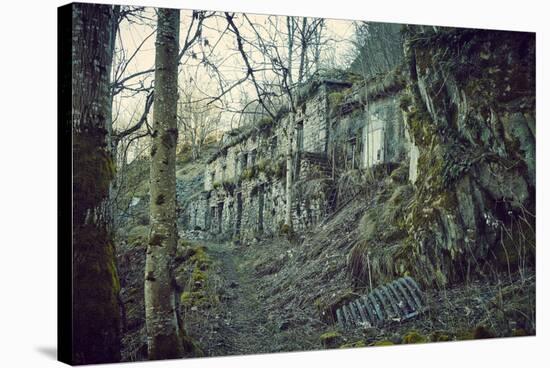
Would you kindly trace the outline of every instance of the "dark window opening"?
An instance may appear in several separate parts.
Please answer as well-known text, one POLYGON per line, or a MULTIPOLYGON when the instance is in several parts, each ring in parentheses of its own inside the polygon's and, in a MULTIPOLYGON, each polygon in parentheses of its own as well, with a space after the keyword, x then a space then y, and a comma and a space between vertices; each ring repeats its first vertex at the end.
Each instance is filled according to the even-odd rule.
POLYGON ((357 150, 356 158, 357 156, 356 162, 357 160, 358 167, 360 167, 362 163, 363 151, 363 130, 362 128, 357 131, 356 138, 357 147, 356 152, 357 150))
POLYGON ((221 181, 223 182, 225 179, 226 168, 226 164, 224 163, 222 166, 222 170, 221 181))
POLYGON ((296 146, 297 144, 297 149, 299 152, 303 150, 304 139, 303 128, 303 122, 298 122, 296 128, 297 132, 296 137, 297 135, 297 141, 296 146))
POLYGON ((223 202, 219 202, 218 205, 218 233, 220 233, 222 232, 222 228, 223 210, 223 206, 224 206, 223 202))
POLYGON ((250 154, 250 162, 251 160, 250 166, 254 166, 255 165, 256 157, 257 153, 256 150, 252 150, 250 154))
POLYGON ((248 155, 247 153, 243 153, 242 158, 242 170, 243 170, 248 167, 248 155))
POLYGON ((212 222, 216 220, 216 208, 214 205, 212 208, 211 206, 210 216, 208 218, 208 228, 210 229, 212 226, 212 222))
POLYGON ((240 232, 242 217, 242 211, 243 207, 242 198, 242 193, 240 192, 238 193, 237 194, 237 216, 236 220, 235 233, 238 235, 240 232))

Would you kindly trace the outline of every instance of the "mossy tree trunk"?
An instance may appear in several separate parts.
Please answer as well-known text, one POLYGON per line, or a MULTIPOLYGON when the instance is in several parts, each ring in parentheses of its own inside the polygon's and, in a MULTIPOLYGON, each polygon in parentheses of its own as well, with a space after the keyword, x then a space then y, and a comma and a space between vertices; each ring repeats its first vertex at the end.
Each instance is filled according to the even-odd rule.
POLYGON ((178 324, 176 296, 173 286, 172 262, 175 256, 177 237, 176 214, 175 169, 176 146, 178 133, 177 128, 177 106, 178 92, 177 88, 179 33, 179 10, 171 9, 159 9, 156 45, 155 98, 151 156, 150 185, 150 210, 151 228, 146 258, 145 277, 145 308, 149 359, 163 359, 183 357, 182 338, 178 324))
POLYGON ((73 336, 72 359, 74 364, 85 364, 115 362, 120 360, 120 313, 118 300, 119 286, 111 227, 111 217, 108 203, 110 186, 116 170, 108 147, 111 116, 110 75, 112 60, 112 35, 115 20, 112 6, 85 4, 73 4, 72 54, 72 94, 73 174, 73 336))

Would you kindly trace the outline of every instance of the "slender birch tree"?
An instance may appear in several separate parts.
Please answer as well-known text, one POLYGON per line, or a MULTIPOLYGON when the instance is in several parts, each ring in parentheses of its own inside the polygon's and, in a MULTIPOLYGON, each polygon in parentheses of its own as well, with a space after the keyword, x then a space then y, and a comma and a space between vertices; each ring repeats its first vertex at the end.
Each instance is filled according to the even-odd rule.
POLYGON ((150 211, 151 227, 146 257, 145 278, 145 296, 146 322, 149 359, 165 359, 183 357, 182 337, 178 323, 176 298, 173 281, 172 263, 175 256, 177 237, 176 212, 176 182, 175 169, 176 147, 178 135, 177 124, 177 99, 179 29, 180 11, 176 9, 159 9, 156 43, 155 70, 155 102, 153 116, 150 180, 150 211))
POLYGON ((72 57, 72 121, 73 155, 73 333, 72 361, 75 364, 112 363, 120 360, 120 312, 118 300, 119 286, 112 233, 110 209, 108 203, 111 182, 115 173, 115 166, 109 149, 111 113, 110 76, 113 52, 112 47, 115 17, 113 6, 90 4, 73 4, 72 57))

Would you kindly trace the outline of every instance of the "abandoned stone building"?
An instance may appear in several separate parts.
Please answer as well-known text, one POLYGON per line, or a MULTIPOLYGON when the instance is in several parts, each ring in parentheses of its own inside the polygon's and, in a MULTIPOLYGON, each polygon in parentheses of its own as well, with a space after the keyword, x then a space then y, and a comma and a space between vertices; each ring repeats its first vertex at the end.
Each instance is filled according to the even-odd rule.
MULTIPOLYGON (((293 133, 290 140, 292 147, 292 229, 302 230, 318 223, 345 202, 352 199, 354 193, 337 193, 336 185, 340 177, 352 171, 359 171, 382 164, 411 160, 410 180, 415 180, 415 148, 409 139, 400 105, 400 99, 404 86, 397 73, 389 73, 383 78, 371 83, 354 83, 336 80, 314 80, 307 85, 299 100, 293 133)), ((238 129, 228 132, 224 138, 222 148, 209 160, 204 172, 204 189, 187 199, 183 215, 183 223, 187 229, 207 231, 214 236, 237 239, 247 239, 272 235, 281 230, 285 220, 286 198, 286 165, 289 140, 288 133, 292 126, 288 112, 276 120, 265 118, 249 129, 238 129)))

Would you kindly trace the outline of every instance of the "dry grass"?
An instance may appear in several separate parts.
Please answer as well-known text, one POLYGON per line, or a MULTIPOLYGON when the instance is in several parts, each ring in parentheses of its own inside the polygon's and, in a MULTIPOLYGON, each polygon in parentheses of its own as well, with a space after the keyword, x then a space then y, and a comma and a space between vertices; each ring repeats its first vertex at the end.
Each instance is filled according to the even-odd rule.
POLYGON ((393 181, 385 180, 376 192, 368 200, 371 204, 362 217, 358 225, 360 230, 360 237, 348 255, 347 262, 347 268, 356 286, 369 286, 390 281, 396 276, 404 274, 406 271, 398 260, 398 256, 401 251, 403 240, 408 234, 403 226, 406 209, 412 196, 412 190, 409 184, 400 185, 393 181))

